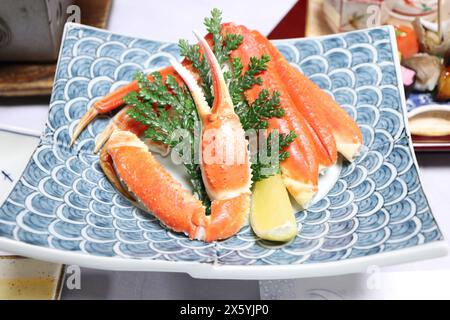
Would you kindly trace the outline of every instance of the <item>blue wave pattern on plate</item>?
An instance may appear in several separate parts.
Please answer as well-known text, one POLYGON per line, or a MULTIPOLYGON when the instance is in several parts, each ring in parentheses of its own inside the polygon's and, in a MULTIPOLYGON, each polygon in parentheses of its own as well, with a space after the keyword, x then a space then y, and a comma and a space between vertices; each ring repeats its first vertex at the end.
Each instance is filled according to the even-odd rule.
POLYGON ((431 105, 437 105, 448 106, 450 109, 450 103, 446 102, 438 102, 433 98, 433 94, 431 93, 426 92, 422 93, 418 92, 415 92, 411 93, 407 100, 406 107, 407 105, 407 111, 409 112, 417 108, 418 108, 431 105))
POLYGON ((103 95, 130 81, 137 70, 148 72, 167 65, 171 57, 179 58, 176 45, 115 35, 107 32, 76 25, 67 25, 50 107, 48 122, 40 144, 29 163, 22 177, 7 200, 0 209, 0 236, 36 245, 97 255, 147 259, 206 262, 236 265, 293 264, 326 262, 371 255, 418 245, 443 239, 432 215, 418 177, 404 126, 404 120, 388 29, 382 28, 313 40, 309 39, 277 42, 277 46, 293 65, 297 67, 336 99, 357 121, 363 133, 366 150, 353 164, 346 163, 337 182, 328 195, 306 211, 298 213, 299 234, 290 244, 280 246, 257 238, 247 225, 232 239, 211 244, 188 240, 185 236, 166 229, 153 217, 138 210, 116 192, 103 175, 98 163, 98 156, 92 153, 95 137, 109 121, 109 117, 100 117, 83 132, 74 148, 68 147, 71 134, 79 118, 103 95))

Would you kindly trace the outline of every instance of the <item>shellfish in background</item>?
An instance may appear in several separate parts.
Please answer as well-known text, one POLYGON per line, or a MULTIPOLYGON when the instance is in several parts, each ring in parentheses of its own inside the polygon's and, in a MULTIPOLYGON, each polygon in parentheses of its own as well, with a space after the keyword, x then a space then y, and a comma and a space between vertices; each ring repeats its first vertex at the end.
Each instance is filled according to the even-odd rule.
POLYGON ((433 19, 436 15, 438 8, 438 0, 401 0, 403 1, 395 0, 389 0, 385 2, 387 6, 391 11, 394 16, 399 15, 403 19, 412 20, 417 17, 421 17, 429 19, 433 19))

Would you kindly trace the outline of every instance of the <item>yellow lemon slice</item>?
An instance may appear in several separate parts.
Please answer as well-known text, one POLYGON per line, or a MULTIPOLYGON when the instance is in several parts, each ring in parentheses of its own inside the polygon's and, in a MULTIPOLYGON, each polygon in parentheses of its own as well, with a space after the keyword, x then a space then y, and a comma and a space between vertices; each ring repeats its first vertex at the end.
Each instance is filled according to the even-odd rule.
POLYGON ((294 211, 292 207, 288 193, 283 183, 281 176, 277 174, 266 179, 255 183, 253 194, 250 222, 253 230, 260 238, 273 241, 288 241, 295 237, 298 231, 294 211))

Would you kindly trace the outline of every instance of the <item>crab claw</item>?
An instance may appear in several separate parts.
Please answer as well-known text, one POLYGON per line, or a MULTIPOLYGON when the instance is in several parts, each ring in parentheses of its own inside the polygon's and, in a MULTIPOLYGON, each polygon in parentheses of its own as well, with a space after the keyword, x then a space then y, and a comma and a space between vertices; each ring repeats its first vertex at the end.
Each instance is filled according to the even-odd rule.
POLYGON ((99 114, 98 110, 94 106, 85 113, 75 128, 74 132, 73 132, 70 144, 72 146, 81 133, 92 120, 99 114))
POLYGON ((102 167, 111 183, 126 197, 137 206, 151 213, 156 217, 166 226, 177 232, 183 232, 191 238, 209 242, 228 238, 238 232, 246 222, 250 208, 250 194, 244 194, 225 200, 213 200, 211 206, 211 214, 207 216, 206 209, 198 198, 193 195, 162 166, 155 158, 144 143, 134 134, 128 131, 115 130, 102 151, 102 167))
MULTIPOLYGON (((202 91, 192 73, 174 60, 172 64, 187 85, 195 102, 202 123, 201 164, 202 178, 211 201, 211 214, 207 217, 204 205, 168 173, 154 157, 145 144, 133 132, 114 129, 106 144, 103 165, 105 172, 109 173, 108 178, 127 197, 133 196, 142 207, 156 216, 165 225, 176 231, 183 232, 190 237, 208 242, 227 238, 238 232, 248 219, 250 204, 251 171, 247 140, 239 118, 235 113, 231 98, 218 62, 205 40, 197 35, 211 68, 215 99, 212 108, 207 104, 202 91)), ((104 135, 109 135, 109 129, 104 135)))
POLYGON ((201 167, 203 179, 207 193, 212 200, 221 200, 235 197, 244 193, 250 194, 251 180, 251 171, 247 140, 239 118, 234 111, 234 107, 218 61, 205 39, 194 31, 199 43, 210 66, 214 95, 214 101, 211 109, 206 101, 201 89, 191 73, 179 63, 173 62, 173 66, 185 82, 189 89, 196 105, 202 124, 202 135, 201 152, 202 160, 201 167))

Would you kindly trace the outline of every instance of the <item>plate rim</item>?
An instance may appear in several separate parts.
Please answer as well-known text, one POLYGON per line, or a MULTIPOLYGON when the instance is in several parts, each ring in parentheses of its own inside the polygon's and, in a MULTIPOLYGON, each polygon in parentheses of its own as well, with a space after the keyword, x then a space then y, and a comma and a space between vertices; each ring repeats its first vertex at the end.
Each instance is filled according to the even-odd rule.
POLYGON ((188 273, 191 277, 199 279, 273 280, 333 276, 366 271, 371 266, 385 266, 441 257, 448 254, 448 242, 444 239, 403 249, 378 253, 372 255, 330 262, 303 264, 271 265, 223 265, 214 263, 181 261, 172 261, 141 259, 130 259, 118 257, 112 257, 93 255, 70 251, 64 251, 64 263, 60 259, 62 250, 52 248, 37 246, 2 237, 0 237, 0 245, 8 251, 13 251, 21 255, 26 255, 30 258, 68 265, 78 265, 90 268, 115 271, 172 272, 179 272, 188 273))
MULTIPOLYGON (((383 266, 434 258, 447 255, 449 246, 439 226, 439 220, 435 215, 425 191, 419 166, 414 152, 412 139, 407 120, 408 116, 406 108, 406 102, 403 86, 397 83, 397 87, 399 91, 405 134, 408 141, 408 147, 426 200, 438 228, 442 235, 442 239, 428 243, 386 252, 377 253, 366 256, 330 262, 303 264, 269 265, 225 265, 212 262, 169 261, 157 260, 101 256, 34 245, 7 238, 0 236, 0 247, 6 251, 34 258, 57 263, 72 264, 104 270, 179 272, 187 273, 195 278, 210 279, 232 279, 263 280, 297 278, 338 275, 357 272, 364 272, 367 267, 374 265, 383 266)), ((63 36, 65 37, 68 30, 75 28, 85 28, 104 32, 110 34, 121 35, 110 31, 75 23, 67 23, 64 29, 63 36)), ((363 31, 378 30, 382 29, 388 31, 393 52, 397 51, 397 44, 391 39, 395 39, 395 30, 391 25, 366 29, 363 31)), ((397 76, 401 74, 399 57, 394 54, 393 61, 397 76)), ((299 40, 306 38, 278 39, 273 43, 281 43, 299 40)), ((341 33, 332 35, 307 38, 309 39, 321 39, 341 36, 341 33)), ((359 33, 363 30, 342 33, 344 34, 359 33)), ((149 40, 142 38, 127 36, 136 39, 149 40)), ((61 46, 58 61, 62 52, 63 46, 61 46)), ((170 43, 162 41, 157 41, 163 43, 170 43)))

